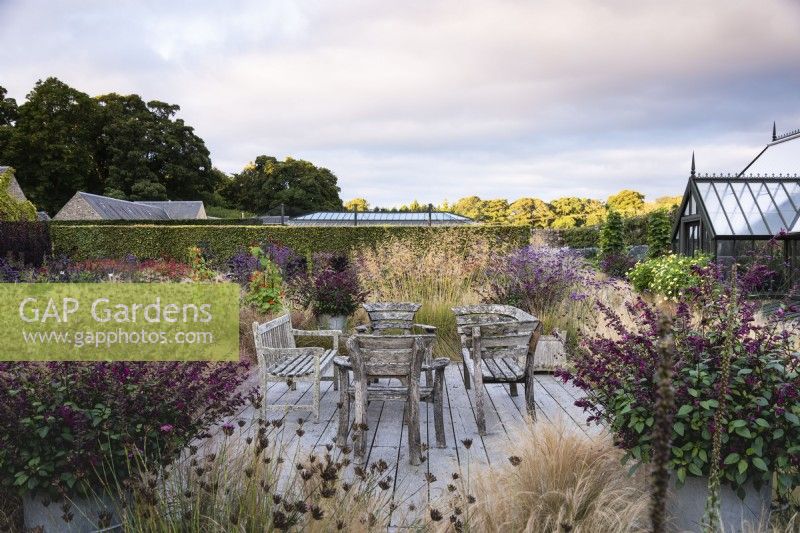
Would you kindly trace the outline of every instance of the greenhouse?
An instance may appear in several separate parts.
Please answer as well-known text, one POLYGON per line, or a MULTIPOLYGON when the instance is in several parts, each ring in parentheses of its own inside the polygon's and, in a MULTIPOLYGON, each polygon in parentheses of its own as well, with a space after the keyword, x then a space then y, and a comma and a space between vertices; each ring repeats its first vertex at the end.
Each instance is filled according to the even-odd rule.
POLYGON ((693 155, 690 177, 673 231, 673 249, 682 255, 709 254, 724 263, 729 263, 760 252, 768 252, 774 255, 777 249, 794 269, 800 264, 800 174, 800 130, 777 136, 773 130, 773 139, 739 174, 696 174, 693 155), (767 246, 775 238, 782 240, 782 246, 767 246))

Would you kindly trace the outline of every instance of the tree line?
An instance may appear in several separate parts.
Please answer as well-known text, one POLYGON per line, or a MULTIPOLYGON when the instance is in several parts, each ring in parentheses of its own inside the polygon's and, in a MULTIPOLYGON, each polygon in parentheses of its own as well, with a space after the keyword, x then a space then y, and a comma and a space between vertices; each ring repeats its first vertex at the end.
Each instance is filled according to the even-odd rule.
POLYGON ((305 161, 288 158, 284 162, 262 154, 239 173, 229 175, 213 167, 206 144, 183 119, 177 117, 180 106, 156 100, 145 101, 141 96, 112 93, 93 97, 52 77, 38 82, 20 105, 0 86, 0 165, 13 166, 17 179, 28 197, 40 209, 54 214, 78 191, 131 200, 202 200, 208 205, 262 214, 284 202, 297 212, 342 208, 336 176, 331 172, 305 161))
MULTIPOLYGON (((537 228, 547 228, 564 229, 585 226, 594 226, 604 223, 610 210, 626 218, 647 214, 659 210, 671 211, 680 203, 682 196, 671 196, 661 197, 651 202, 646 202, 643 194, 632 190, 623 190, 603 200, 574 197, 563 197, 548 202, 535 198, 522 198, 512 201, 505 199, 494 199, 484 200, 477 196, 461 198, 452 204, 446 201, 434 206, 434 210, 450 212, 468 217, 480 222, 492 224, 511 224, 530 225, 537 228)), ((414 201, 396 208, 371 207, 365 198, 355 198, 344 203, 346 210, 369 211, 392 211, 407 212, 424 211, 428 209, 428 205, 414 201)))
MULTIPOLYGON (((366 210, 391 211, 425 211, 428 205, 416 201, 398 208, 371 208, 367 200, 359 197, 343 204, 336 175, 329 170, 299 159, 287 158, 282 161, 270 155, 259 155, 239 172, 230 175, 214 167, 204 141, 178 114, 180 106, 156 100, 145 101, 141 96, 112 93, 93 97, 53 77, 37 82, 20 105, 0 85, 0 164, 13 167, 18 181, 28 197, 39 209, 54 214, 78 191, 131 200, 204 200, 209 212, 228 213, 277 214, 282 204, 289 216, 315 211, 366 210)), ((512 201, 469 196, 452 203, 446 201, 435 206, 437 211, 448 211, 490 224, 526 224, 541 228, 566 228, 597 225, 604 222, 608 207, 627 217, 674 206, 681 197, 665 197, 649 203, 637 191, 623 190, 604 201, 577 197, 565 197, 548 202, 535 198, 522 198, 512 201)))

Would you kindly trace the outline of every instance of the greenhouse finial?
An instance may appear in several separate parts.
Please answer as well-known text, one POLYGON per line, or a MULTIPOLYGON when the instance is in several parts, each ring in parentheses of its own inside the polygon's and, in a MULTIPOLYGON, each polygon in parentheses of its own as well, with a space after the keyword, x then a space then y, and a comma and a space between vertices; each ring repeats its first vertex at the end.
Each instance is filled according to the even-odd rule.
POLYGON ((695 160, 695 155, 694 150, 692 154, 691 169, 691 177, 694 177, 696 173, 695 160))
POLYGON ((777 132, 776 127, 776 123, 774 120, 773 124, 773 128, 772 139, 773 142, 777 140, 777 132))

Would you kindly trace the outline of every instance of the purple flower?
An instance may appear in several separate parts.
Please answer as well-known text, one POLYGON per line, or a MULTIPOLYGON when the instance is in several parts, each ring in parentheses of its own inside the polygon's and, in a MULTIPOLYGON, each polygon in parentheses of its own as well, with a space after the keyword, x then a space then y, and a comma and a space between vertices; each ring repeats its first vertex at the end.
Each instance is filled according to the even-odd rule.
POLYGON ((160 426, 160 431, 164 433, 169 433, 173 431, 174 430, 174 426, 170 424, 164 424, 160 426))

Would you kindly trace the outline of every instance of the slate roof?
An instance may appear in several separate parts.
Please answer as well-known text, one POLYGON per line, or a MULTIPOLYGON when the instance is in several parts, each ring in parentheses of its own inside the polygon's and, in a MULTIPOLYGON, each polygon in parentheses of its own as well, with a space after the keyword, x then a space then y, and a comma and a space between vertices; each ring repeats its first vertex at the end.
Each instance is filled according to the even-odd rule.
POLYGON ((202 201, 137 201, 136 204, 146 205, 163 209, 167 214, 169 219, 175 220, 192 219, 196 219, 199 213, 204 206, 202 201))
POLYGON ((287 223, 291 225, 314 225, 318 226, 337 225, 354 225, 354 221, 359 225, 428 225, 430 215, 430 223, 437 225, 456 225, 473 223, 472 219, 462 216, 447 212, 357 212, 357 220, 354 220, 356 215, 352 212, 318 212, 289 219, 287 223))
POLYGON ((159 207, 127 201, 89 193, 81 192, 76 193, 83 199, 105 220, 169 220, 170 218, 165 210, 159 207))

